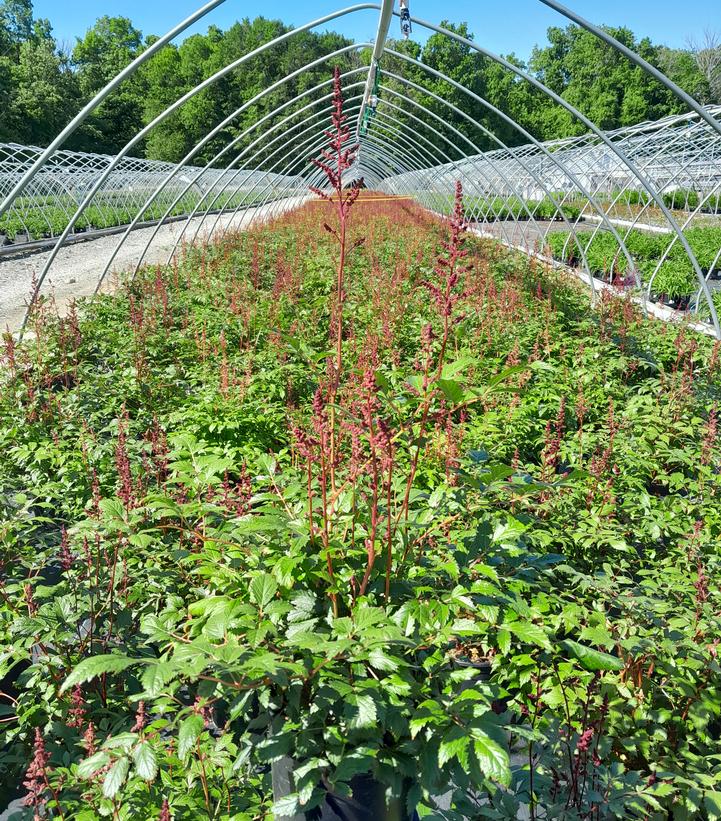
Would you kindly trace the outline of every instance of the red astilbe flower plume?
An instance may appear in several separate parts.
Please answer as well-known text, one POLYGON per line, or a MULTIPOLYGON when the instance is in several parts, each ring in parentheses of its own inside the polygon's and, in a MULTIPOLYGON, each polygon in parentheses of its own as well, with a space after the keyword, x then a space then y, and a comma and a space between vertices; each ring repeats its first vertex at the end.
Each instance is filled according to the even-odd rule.
POLYGON ((86 706, 81 685, 76 685, 71 694, 71 707, 68 712, 67 727, 82 728, 85 720, 86 710, 86 706))
MULTIPOLYGON (((340 217, 344 217, 359 195, 361 180, 343 195, 343 173, 353 165, 359 144, 348 145, 350 138, 350 130, 347 126, 347 117, 343 112, 343 95, 339 68, 335 66, 333 81, 333 99, 331 115, 332 128, 324 131, 329 141, 328 147, 321 152, 323 159, 312 158, 311 162, 324 172, 329 184, 338 198, 338 211, 340 217)), ((332 201, 332 197, 318 187, 310 187, 311 191, 325 200, 332 201)), ((335 229, 325 224, 326 229, 335 234, 335 229)))
POLYGON ((96 742, 95 727, 93 722, 89 722, 87 727, 83 735, 83 740, 86 750, 88 756, 92 756, 96 751, 95 740, 96 742))
POLYGON ((468 252, 463 248, 463 237, 467 224, 464 214, 462 183, 457 181, 455 187, 454 208, 449 220, 450 234, 448 241, 443 241, 442 246, 445 253, 438 256, 434 270, 438 277, 437 282, 424 281, 420 283, 429 291, 438 307, 442 317, 447 318, 452 316, 455 304, 466 295, 456 290, 462 275, 469 270, 469 266, 460 264, 460 261, 466 257, 468 252))
POLYGON ((138 705, 135 718, 135 722, 131 729, 131 732, 141 733, 145 728, 147 721, 147 717, 145 709, 145 702, 141 700, 138 705))
POLYGON ((62 526, 61 531, 60 558, 61 565, 64 571, 69 571, 72 567, 74 562, 74 558, 69 548, 69 537, 66 529, 62 526))
POLYGON ((711 462, 713 450, 717 439, 718 427, 718 411, 715 404, 710 411, 708 421, 705 430, 704 438, 702 443, 701 464, 706 465, 711 462))
POLYGON ((50 759, 50 755, 45 748, 45 742, 41 730, 36 727, 33 749, 33 757, 27 770, 24 782, 24 786, 27 791, 24 801, 25 805, 34 808, 34 820, 43 817, 42 809, 46 801, 46 791, 48 787, 47 767, 50 759))

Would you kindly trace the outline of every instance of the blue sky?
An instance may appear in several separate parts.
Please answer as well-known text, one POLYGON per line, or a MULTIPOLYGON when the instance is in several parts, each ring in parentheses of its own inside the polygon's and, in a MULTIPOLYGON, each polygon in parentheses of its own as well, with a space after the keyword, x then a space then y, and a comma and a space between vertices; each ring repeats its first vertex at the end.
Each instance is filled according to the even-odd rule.
MULTIPOLYGON (((564 25, 566 20, 536 0, 457 0, 453 3, 427 0, 410 0, 412 15, 438 23, 443 17, 457 22, 467 21, 478 42, 494 51, 504 53, 514 52, 524 60, 535 43, 545 41, 545 31, 549 25, 564 25)), ((626 25, 637 33, 671 46, 684 46, 688 37, 700 38, 705 28, 721 32, 721 0, 567 0, 567 5, 597 24, 626 25)), ((72 0, 61 5, 55 0, 34 0, 35 16, 50 18, 57 39, 70 45, 102 14, 128 16, 145 33, 161 34, 202 5, 202 0, 72 0)), ((204 30, 210 22, 225 28, 240 17, 262 15, 298 25, 342 7, 338 0, 278 0, 271 2, 226 0, 224 4, 209 14, 199 29, 204 30)), ((357 40, 370 40, 375 34, 377 12, 368 9, 327 25, 357 40)), ((397 36, 398 23, 395 19, 391 31, 397 36)), ((414 32, 418 39, 424 39, 420 32, 414 32)))

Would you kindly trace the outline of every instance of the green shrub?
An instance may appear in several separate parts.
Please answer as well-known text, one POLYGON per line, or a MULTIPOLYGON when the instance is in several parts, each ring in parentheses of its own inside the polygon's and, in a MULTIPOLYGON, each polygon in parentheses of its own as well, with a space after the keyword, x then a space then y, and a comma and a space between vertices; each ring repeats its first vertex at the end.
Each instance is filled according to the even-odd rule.
MULTIPOLYGON (((704 227, 700 228, 693 228, 686 231, 684 233, 694 254, 696 257, 700 267, 706 272, 710 271, 712 267, 719 268, 719 262, 717 258, 721 249, 721 228, 713 227, 704 227)), ((677 241, 677 245, 682 249, 682 246, 677 241)))
POLYGON ((647 192, 638 190, 631 190, 625 192, 622 196, 622 200, 625 200, 628 204, 645 206, 652 202, 652 197, 647 192))
MULTIPOLYGON (((586 255, 589 268, 593 274, 599 273, 606 275, 623 273, 627 270, 628 262, 613 234, 602 232, 597 232, 586 249, 586 255)), ((584 238, 579 241, 584 243, 584 238)))
MULTIPOLYGON (((708 213, 718 214, 721 210, 721 193, 715 193, 709 195, 702 204, 701 211, 708 213)), ((702 195, 702 197, 706 195, 702 195)))

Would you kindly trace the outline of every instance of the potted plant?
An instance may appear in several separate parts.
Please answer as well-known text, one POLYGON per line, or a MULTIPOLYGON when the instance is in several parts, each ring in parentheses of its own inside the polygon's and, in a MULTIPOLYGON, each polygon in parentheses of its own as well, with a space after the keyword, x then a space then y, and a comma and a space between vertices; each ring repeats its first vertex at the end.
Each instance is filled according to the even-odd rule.
POLYGON ((672 259, 666 261, 660 266, 652 284, 654 293, 658 295, 661 301, 669 307, 678 310, 683 310, 687 307, 691 294, 699 287, 689 260, 680 260, 672 259))

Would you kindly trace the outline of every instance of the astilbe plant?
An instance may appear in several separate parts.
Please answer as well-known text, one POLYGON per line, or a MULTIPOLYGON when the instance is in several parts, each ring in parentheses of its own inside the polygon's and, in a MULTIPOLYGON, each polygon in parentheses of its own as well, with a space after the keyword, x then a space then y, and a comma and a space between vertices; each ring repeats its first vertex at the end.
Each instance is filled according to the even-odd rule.
MULTIPOLYGON (((457 307, 466 296, 466 278, 470 271, 464 241, 466 225, 463 209, 463 191, 460 182, 456 185, 453 211, 433 269, 434 277, 421 280, 415 289, 430 293, 432 321, 422 326, 418 364, 420 371, 418 386, 402 412, 388 398, 375 377, 381 366, 378 338, 369 333, 361 342, 356 367, 362 377, 343 373, 343 324, 336 323, 335 358, 323 387, 318 387, 313 400, 312 435, 296 425, 292 428, 296 451, 306 465, 310 540, 322 546, 334 613, 339 614, 342 598, 351 603, 372 592, 378 559, 383 555, 382 590, 386 604, 391 602, 391 581, 409 559, 416 557, 414 527, 410 522, 410 508, 420 460, 427 448, 427 437, 433 432, 446 443, 439 460, 451 486, 456 485, 458 425, 465 417, 465 406, 479 399, 474 395, 456 396, 452 402, 444 393, 443 373, 456 325, 464 318, 457 307), (333 560, 350 527, 351 557, 359 554, 355 535, 363 533, 361 540, 363 568, 346 567, 339 576, 333 560), (348 491, 352 498, 352 517, 349 525, 342 514, 343 498, 348 491), (342 412, 342 425, 336 426, 336 411, 342 412), (343 576, 348 586, 345 592, 340 587, 343 576), (402 439, 411 447, 398 448, 402 439), (314 501, 317 486, 319 507, 314 501)), ((340 229, 327 228, 341 244, 341 254, 336 285, 336 319, 343 319, 345 219, 358 191, 343 193, 338 168, 345 168, 351 163, 349 152, 340 150, 348 136, 343 127, 340 85, 336 77, 334 117, 336 132, 328 132, 332 148, 325 157, 335 159, 336 167, 321 163, 335 192, 340 229)), ((391 291, 399 302, 405 299, 397 282, 391 291)), ((374 277, 380 276, 378 262, 373 262, 374 277)), ((396 355, 387 349, 391 367, 396 355)), ((379 312, 383 323, 387 309, 379 312)))
POLYGON ((434 269, 436 276, 435 281, 423 280, 421 284, 433 298, 442 327, 439 350, 435 352, 434 341, 435 336, 432 325, 426 323, 421 332, 424 356, 421 388, 422 398, 415 436, 417 444, 413 453, 405 485, 405 491, 398 519, 407 520, 411 492, 416 475, 433 404, 443 393, 439 381, 442 376, 449 342, 453 328, 459 319, 455 311, 458 302, 466 296, 461 288, 464 276, 471 268, 463 262, 468 253, 464 246, 464 233, 467 227, 464 212, 462 183, 456 181, 453 211, 449 221, 449 238, 442 241, 443 252, 437 256, 434 269))
MULTIPOLYGON (((336 453, 335 400, 343 367, 343 340, 344 306, 346 294, 346 255, 352 248, 348 247, 348 223, 350 211, 359 196, 363 180, 357 178, 349 188, 344 189, 344 180, 346 173, 353 165, 358 148, 358 144, 351 144, 350 129, 347 124, 348 117, 343 112, 343 95, 340 70, 336 65, 333 77, 333 99, 331 115, 332 127, 324 132, 328 139, 328 147, 322 150, 322 159, 312 158, 312 162, 324 173, 329 188, 310 187, 314 193, 334 206, 337 220, 336 228, 325 222, 324 228, 336 238, 338 249, 338 259, 336 271, 335 300, 332 323, 335 346, 334 368, 330 376, 330 387, 328 401, 330 405, 330 470, 331 486, 335 490, 335 459, 336 453)), ((361 239, 353 243, 353 249, 363 243, 361 239)))

